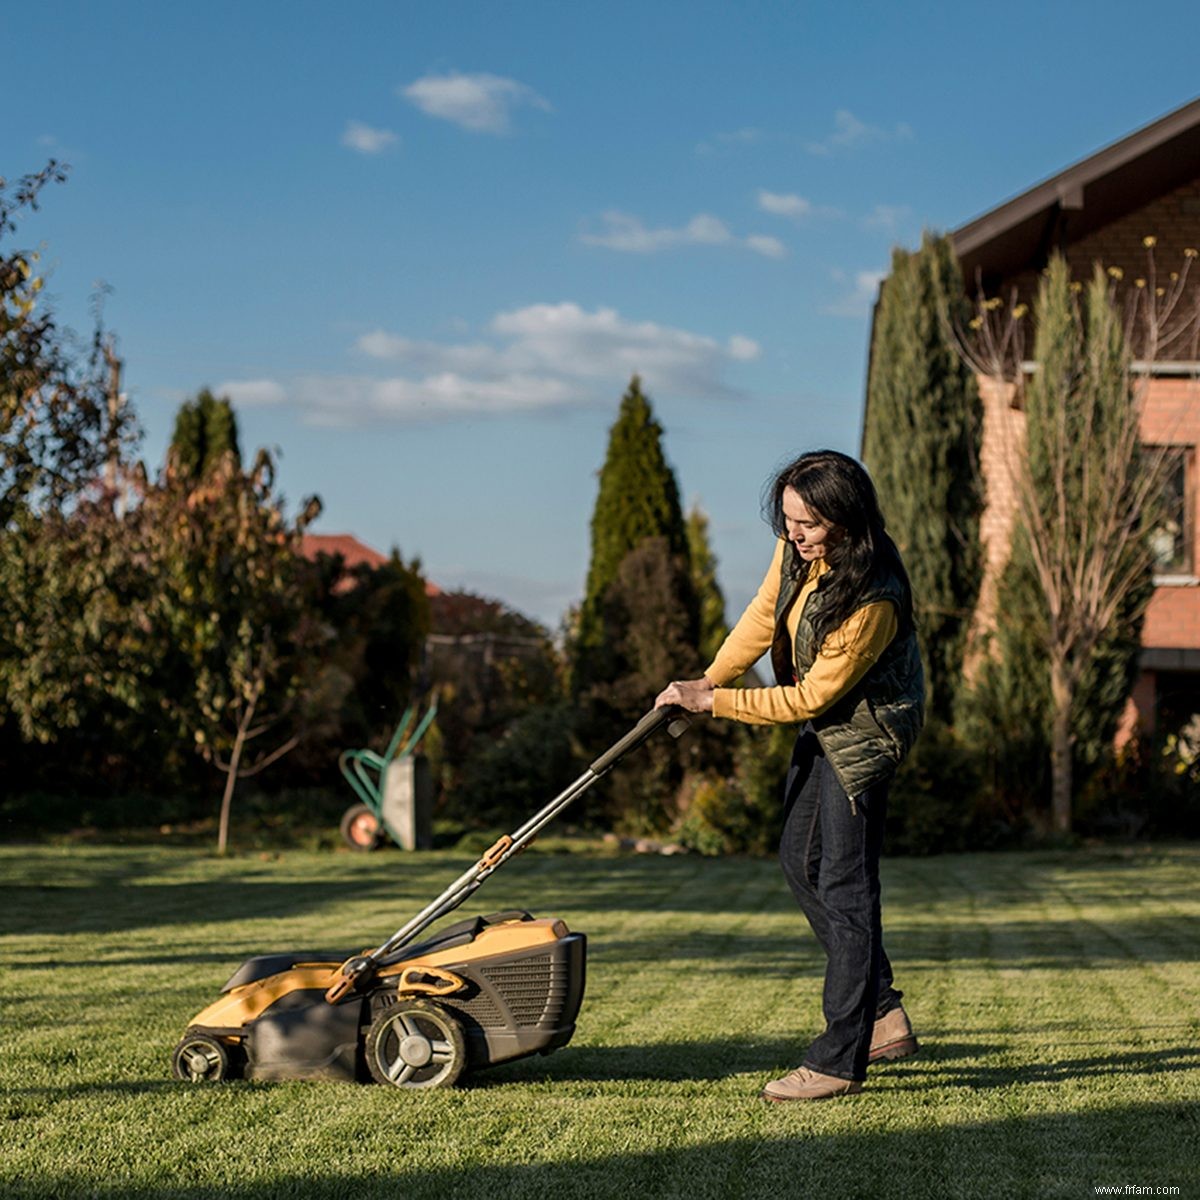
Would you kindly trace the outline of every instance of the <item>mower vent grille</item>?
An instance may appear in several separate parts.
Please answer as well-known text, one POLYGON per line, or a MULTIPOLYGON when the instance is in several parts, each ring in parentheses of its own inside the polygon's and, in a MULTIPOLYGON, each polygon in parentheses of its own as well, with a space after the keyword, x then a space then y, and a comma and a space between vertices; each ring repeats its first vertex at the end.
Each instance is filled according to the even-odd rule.
POLYGON ((489 994, 483 991, 478 991, 477 995, 465 1000, 453 999, 447 1000, 447 1007, 459 1009, 478 1023, 482 1028, 503 1028, 507 1023, 505 1018, 489 994))
POLYGON ((559 964, 552 962, 551 954, 542 954, 519 961, 480 968, 481 973, 502 997, 518 1026, 536 1026, 547 1016, 555 1016, 561 1007, 567 984, 566 973, 559 964))

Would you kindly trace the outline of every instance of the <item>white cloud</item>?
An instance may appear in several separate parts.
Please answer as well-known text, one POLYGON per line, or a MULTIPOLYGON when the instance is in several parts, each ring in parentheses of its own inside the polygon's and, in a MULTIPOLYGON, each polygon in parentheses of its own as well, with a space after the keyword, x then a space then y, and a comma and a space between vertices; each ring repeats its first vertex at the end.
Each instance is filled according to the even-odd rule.
POLYGON ((401 94, 429 116, 450 121, 470 131, 503 134, 510 130, 512 109, 519 106, 529 106, 545 111, 552 111, 550 104, 530 87, 517 81, 487 73, 469 74, 450 72, 442 75, 428 75, 400 89, 401 94))
POLYGON ((761 189, 758 193, 758 207, 763 211, 794 219, 799 219, 812 215, 813 207, 810 201, 798 195, 775 193, 761 189))
POLYGON ((572 397, 569 388, 560 380, 514 374, 498 379, 469 378, 450 371, 416 378, 400 377, 376 379, 354 376, 299 378, 289 390, 291 399, 301 409, 308 424, 326 427, 351 427, 381 423, 429 423, 468 417, 560 409, 570 404, 572 397))
POLYGON ((865 123, 848 110, 839 108, 834 114, 834 131, 822 141, 806 143, 806 149, 811 153, 823 156, 837 151, 877 142, 910 140, 914 133, 909 125, 900 123, 891 130, 865 123))
POLYGON ((751 235, 745 238, 744 243, 747 248, 766 257, 779 259, 787 256, 788 251, 784 243, 777 238, 767 235, 751 235))
POLYGON ((813 219, 835 219, 843 216, 842 212, 835 207, 815 205, 807 198, 794 193, 777 193, 761 188, 757 194, 757 207, 764 212, 800 223, 813 219))
POLYGON ((761 349, 758 343, 751 339, 742 335, 735 335, 729 339, 728 350, 730 356, 736 360, 743 361, 753 360, 760 356, 761 349))
POLYGON ((488 344, 453 345, 410 339, 380 329, 361 336, 356 343, 356 349, 372 358, 384 361, 398 361, 421 370, 472 373, 489 372, 497 369, 496 349, 488 344))
POLYGON ((223 383, 214 391, 218 397, 228 397, 236 406, 259 407, 277 405, 285 402, 288 397, 280 384, 272 380, 262 379, 258 380, 234 380, 223 383))
POLYGON ((341 144, 364 154, 373 155, 381 153, 398 143, 397 135, 390 130, 372 127, 358 121, 349 120, 341 138, 341 144))
POLYGON ((686 244, 720 244, 731 241, 732 236, 725 225, 717 218, 703 214, 696 216, 683 228, 647 228, 640 218, 616 211, 608 211, 601 216, 606 231, 598 234, 586 232, 581 238, 585 243, 631 253, 649 253, 686 244))
POLYGON ((877 204, 867 216, 862 219, 863 228, 874 230, 881 230, 888 233, 894 233, 898 228, 911 214, 911 209, 905 206, 893 206, 877 204))
POLYGON ((665 227, 650 228, 638 217, 618 211, 607 211, 601 218, 605 228, 603 232, 581 234, 583 243, 631 253, 650 253, 687 245, 727 245, 750 250, 766 257, 779 258, 787 255, 786 247, 778 239, 763 235, 735 236, 724 222, 710 214, 698 214, 680 228, 665 227))
POLYGON ((876 300, 880 283, 887 275, 887 271, 860 271, 854 274, 852 286, 848 291, 845 286, 849 281, 845 272, 840 270, 835 270, 830 273, 834 281, 843 287, 843 295, 821 309, 822 314, 859 319, 869 315, 876 300))
POLYGON ((763 130, 752 127, 743 128, 727 132, 717 132, 710 141, 698 143, 696 147, 696 153, 702 155, 708 155, 729 147, 756 144, 765 140, 768 136, 763 130))
POLYGON ((694 396, 729 395, 720 378, 723 364, 734 355, 711 338, 649 322, 636 322, 623 319, 614 309, 602 308, 590 313, 570 302, 557 304, 538 304, 496 316, 490 326, 495 333, 515 339, 508 352, 514 362, 548 372, 585 379, 621 381, 636 372, 651 386, 694 396))
MULTIPOLYGON (((652 390, 694 398, 737 400, 740 394, 723 379, 729 365, 753 360, 762 353, 757 341, 737 333, 724 344, 710 337, 648 321, 629 320, 609 307, 589 311, 572 302, 533 305, 497 314, 486 327, 486 339, 457 344, 415 339, 379 329, 359 337, 355 348, 366 357, 390 368, 392 374, 379 378, 363 375, 297 378, 285 392, 309 424, 329 426, 447 421, 460 418, 566 410, 610 401, 636 372, 652 390)), ((259 404, 284 396, 282 385, 256 381, 259 404)))

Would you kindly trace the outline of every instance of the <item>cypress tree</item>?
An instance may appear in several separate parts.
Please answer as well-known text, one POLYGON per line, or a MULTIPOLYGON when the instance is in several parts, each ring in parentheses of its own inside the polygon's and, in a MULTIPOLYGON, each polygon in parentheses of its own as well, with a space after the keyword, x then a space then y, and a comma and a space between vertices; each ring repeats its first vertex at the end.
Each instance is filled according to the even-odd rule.
MULTIPOLYGON (((622 399, 617 419, 611 428, 605 461, 599 475, 599 490, 591 522, 591 558, 575 642, 572 681, 576 694, 596 683, 611 682, 617 670, 605 617, 605 595, 615 581, 625 557, 649 538, 663 537, 667 556, 681 560, 687 572, 688 540, 676 479, 663 453, 661 428, 635 374, 622 399)), ((693 631, 698 620, 695 595, 689 584, 685 589, 688 604, 681 617, 693 631)))
POLYGON ((725 611, 725 600, 716 577, 716 560, 708 540, 709 521, 707 515, 695 504, 688 515, 686 526, 688 542, 692 585, 699 605, 699 647, 702 659, 706 665, 711 662, 729 632, 725 611))
POLYGON ((168 455, 175 470, 181 478, 196 483, 208 476, 227 454, 232 454, 236 464, 240 466, 241 459, 236 415, 228 398, 216 398, 208 388, 204 388, 191 401, 185 401, 178 412, 168 455))
MULTIPOLYGON (((654 695, 672 678, 693 678, 700 670, 694 595, 685 559, 669 551, 667 539, 662 535, 645 539, 622 559, 615 578, 604 593, 602 611, 609 678, 594 683, 589 692, 589 731, 606 730, 615 737, 646 711, 654 695)), ((696 757, 696 746, 658 737, 607 781, 610 815, 630 834, 666 833, 675 815, 676 798, 684 778, 685 761, 696 757)))
MULTIPOLYGON (((679 501, 679 486, 662 450, 662 431, 635 375, 622 399, 618 417, 611 429, 592 522, 592 556, 573 654, 572 689, 585 714, 586 728, 599 744, 614 739, 645 712, 657 691, 672 678, 694 677, 701 668, 698 646, 700 615, 689 563, 687 530, 679 501)), ((653 741, 615 775, 593 804, 606 804, 605 821, 637 833, 667 832, 692 746, 663 737, 653 741)))
POLYGON ((894 250, 891 273, 884 286, 874 324, 863 445, 864 460, 878 489, 881 505, 912 580, 919 641, 926 667, 931 715, 950 721, 961 680, 966 637, 982 577, 982 552, 978 530, 984 497, 977 467, 983 416, 975 377, 954 344, 953 329, 964 323, 966 301, 960 271, 948 238, 925 233, 920 251, 894 250))

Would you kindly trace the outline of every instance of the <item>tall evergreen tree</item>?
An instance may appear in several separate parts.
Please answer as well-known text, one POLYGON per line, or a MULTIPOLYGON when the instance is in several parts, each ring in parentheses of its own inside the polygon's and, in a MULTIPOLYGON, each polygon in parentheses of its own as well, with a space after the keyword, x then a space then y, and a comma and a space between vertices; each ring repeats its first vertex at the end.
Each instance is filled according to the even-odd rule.
MULTIPOLYGON (((616 579, 624 558, 649 538, 664 537, 668 557, 678 557, 687 571, 688 541, 676 480, 662 450, 662 430, 635 374, 622 400, 617 420, 611 428, 605 462, 599 474, 599 489, 591 524, 591 559, 574 647, 572 682, 577 693, 596 683, 611 681, 617 668, 612 653, 611 637, 606 634, 604 609, 606 592, 616 579)), ((698 619, 695 595, 689 583, 687 611, 680 616, 694 630, 698 619)))
MULTIPOLYGON (((635 375, 624 397, 610 435, 592 522, 592 558, 572 658, 572 688, 584 714, 589 737, 599 745, 615 738, 643 713, 668 678, 694 676, 702 667, 698 648, 700 612, 689 564, 688 537, 675 478, 663 454, 661 429, 635 375)), ((692 748, 665 738, 655 740, 608 783, 606 821, 631 831, 665 833, 675 812, 676 800, 692 748)))
POLYGON ((699 635, 699 649, 705 664, 710 663, 728 634, 729 628, 726 622, 725 600, 716 577, 716 559, 708 539, 709 519, 698 505, 694 505, 688 515, 686 526, 688 542, 692 585, 698 599, 700 624, 699 635))
MULTIPOLYGON (((665 536, 647 538, 625 556, 604 596, 603 613, 606 644, 613 669, 609 680, 592 685, 589 729, 605 729, 615 735, 644 713, 658 690, 672 677, 694 678, 701 668, 697 646, 698 626, 694 593, 684 557, 671 553, 665 536)), ((695 760, 697 747, 660 737, 607 781, 612 815, 628 832, 647 834, 666 832, 672 822, 687 760, 695 760)))
POLYGON ((965 323, 965 298, 960 271, 948 238, 926 233, 919 252, 896 249, 875 319, 863 443, 865 462, 874 479, 889 529, 903 554, 913 585, 918 634, 927 670, 931 714, 949 721, 960 684, 966 636, 982 579, 982 554, 978 528, 984 495, 977 466, 983 420, 976 378, 955 346, 953 330, 965 323))
POLYGON ((212 473, 228 454, 232 454, 235 464, 240 466, 241 460, 237 420, 230 399, 217 397, 207 388, 203 388, 194 399, 184 403, 178 412, 169 451, 172 466, 182 480, 198 483, 212 473))
POLYGON ((1037 627, 1048 685, 1053 826, 1061 834, 1071 830, 1074 765, 1081 731, 1093 735, 1104 726, 1094 716, 1098 708, 1111 723, 1132 681, 1142 617, 1151 593, 1153 556, 1149 536, 1157 516, 1165 459, 1144 450, 1140 442, 1140 417, 1124 320, 1116 308, 1106 275, 1098 265, 1085 294, 1077 295, 1066 260, 1055 255, 1040 282, 1035 302, 1035 371, 1025 392, 1026 452, 1016 479, 1018 510, 1017 565, 1035 580, 1040 602, 1037 627))

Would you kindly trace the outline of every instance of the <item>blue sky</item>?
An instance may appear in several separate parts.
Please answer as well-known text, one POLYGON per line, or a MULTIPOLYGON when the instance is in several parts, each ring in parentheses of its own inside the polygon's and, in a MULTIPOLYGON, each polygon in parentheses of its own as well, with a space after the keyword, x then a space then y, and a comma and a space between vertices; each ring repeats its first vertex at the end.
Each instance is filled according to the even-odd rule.
POLYGON ((1174 63, 1164 47, 1196 44, 1200 11, 1193 3, 1157 3, 1138 17, 1118 3, 906 4, 628 3, 1 3, 0 48, 24 81, 7 89, 0 121, 0 174, 12 179, 58 156, 72 173, 19 228, 18 244, 43 244, 52 304, 84 334, 95 283, 107 284, 106 322, 117 333, 150 464, 160 464, 177 405, 205 384, 234 396, 246 445, 279 448, 282 486, 293 503, 315 491, 326 504, 317 531, 354 533, 378 548, 419 556, 433 581, 495 595, 552 626, 582 592, 597 474, 619 398, 635 369, 651 395, 685 499, 706 509, 732 618, 756 588, 771 548, 757 505, 762 481, 783 458, 817 445, 857 451, 871 300, 894 244, 915 245, 922 228, 951 229, 1196 96, 1200 78, 1186 52, 1174 63))

